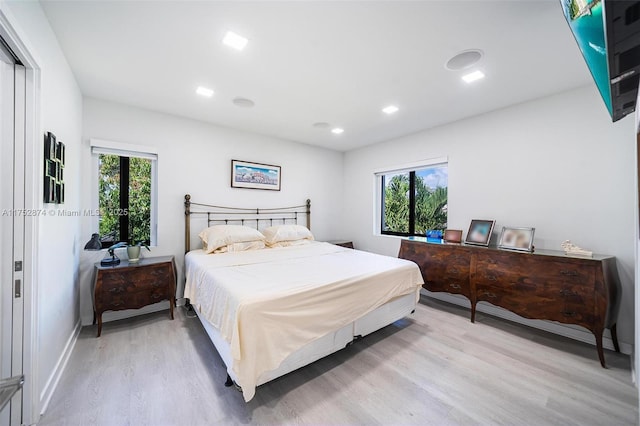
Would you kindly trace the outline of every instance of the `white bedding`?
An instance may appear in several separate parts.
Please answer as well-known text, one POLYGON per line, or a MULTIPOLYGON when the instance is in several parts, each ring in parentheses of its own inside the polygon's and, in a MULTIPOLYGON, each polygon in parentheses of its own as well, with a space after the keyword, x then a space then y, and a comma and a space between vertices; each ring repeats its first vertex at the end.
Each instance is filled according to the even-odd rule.
POLYGON ((419 269, 413 262, 344 248, 325 243, 314 242, 309 245, 210 255, 198 250, 188 253, 185 259, 186 271, 185 296, 220 333, 230 346, 233 359, 232 368, 243 391, 246 402, 254 396, 257 379, 263 372, 275 369, 288 355, 306 344, 358 319, 397 296, 413 294, 418 300, 422 279, 419 269))

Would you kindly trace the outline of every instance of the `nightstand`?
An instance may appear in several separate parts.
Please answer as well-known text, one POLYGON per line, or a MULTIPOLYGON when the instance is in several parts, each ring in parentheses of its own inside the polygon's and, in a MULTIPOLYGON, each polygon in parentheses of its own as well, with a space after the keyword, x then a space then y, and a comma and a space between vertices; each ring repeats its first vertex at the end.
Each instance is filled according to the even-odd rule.
POLYGON ((134 264, 122 259, 120 264, 113 266, 103 266, 96 262, 94 268, 94 325, 98 321, 98 329, 97 336, 101 336, 102 322, 102 313, 106 311, 114 311, 130 309, 136 309, 165 300, 169 300, 170 306, 170 318, 174 319, 174 313, 176 285, 176 270, 173 256, 144 258, 134 264))
POLYGON ((352 241, 340 240, 338 241, 328 241, 332 244, 347 248, 354 249, 354 246, 352 241))

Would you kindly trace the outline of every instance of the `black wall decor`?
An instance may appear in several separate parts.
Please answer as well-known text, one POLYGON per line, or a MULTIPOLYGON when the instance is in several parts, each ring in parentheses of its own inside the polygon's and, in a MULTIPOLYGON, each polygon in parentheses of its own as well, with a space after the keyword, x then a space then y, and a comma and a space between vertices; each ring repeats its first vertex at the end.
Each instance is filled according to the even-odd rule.
POLYGON ((64 203, 65 186, 64 181, 65 153, 65 145, 61 142, 56 140, 56 136, 50 132, 46 132, 44 139, 44 195, 44 203, 64 203))

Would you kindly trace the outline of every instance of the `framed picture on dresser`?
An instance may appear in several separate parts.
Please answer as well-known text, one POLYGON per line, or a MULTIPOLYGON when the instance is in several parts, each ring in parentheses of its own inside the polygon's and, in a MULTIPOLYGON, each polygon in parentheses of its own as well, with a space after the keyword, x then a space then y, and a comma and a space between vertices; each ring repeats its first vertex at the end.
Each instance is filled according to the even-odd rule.
POLYGON ((475 245, 488 246, 493 229, 495 224, 495 220, 476 220, 472 220, 465 240, 465 244, 471 244, 475 245))
POLYGON ((533 251, 533 240, 535 228, 529 228, 523 227, 519 228, 503 227, 499 239, 498 248, 512 250, 526 251, 531 252, 533 251))

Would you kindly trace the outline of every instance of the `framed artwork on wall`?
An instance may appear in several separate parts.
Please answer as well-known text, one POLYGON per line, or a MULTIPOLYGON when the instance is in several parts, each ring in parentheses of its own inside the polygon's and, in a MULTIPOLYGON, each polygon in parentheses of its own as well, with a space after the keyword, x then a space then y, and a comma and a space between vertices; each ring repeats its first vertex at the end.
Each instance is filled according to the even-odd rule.
POLYGON ((495 220, 472 220, 465 241, 466 244, 472 244, 477 245, 488 246, 493 229, 495 224, 495 220))
POLYGON ((519 227, 521 228, 503 227, 501 233, 499 240, 498 247, 502 249, 525 251, 532 252, 533 250, 533 240, 535 228, 519 227))
POLYGON ((56 136, 50 132, 46 132, 44 139, 44 171, 43 194, 45 203, 64 203, 64 172, 66 151, 65 146, 61 141, 57 140, 56 136))
POLYGON ((231 165, 231 187, 242 188, 272 190, 280 191, 281 187, 281 167, 279 166, 250 162, 236 160, 232 160, 231 165))

